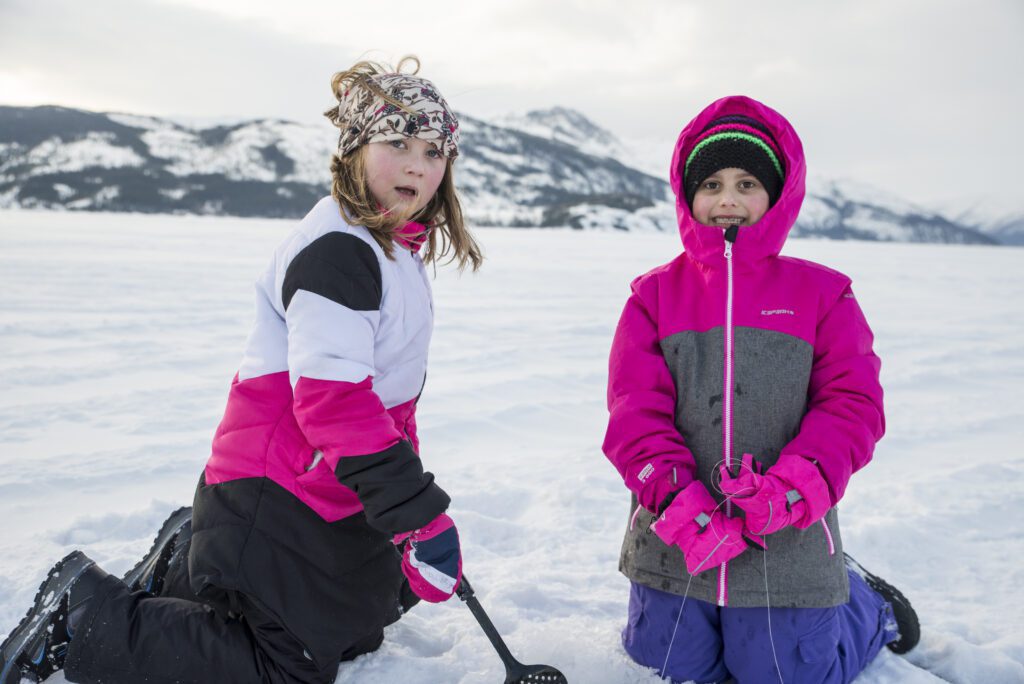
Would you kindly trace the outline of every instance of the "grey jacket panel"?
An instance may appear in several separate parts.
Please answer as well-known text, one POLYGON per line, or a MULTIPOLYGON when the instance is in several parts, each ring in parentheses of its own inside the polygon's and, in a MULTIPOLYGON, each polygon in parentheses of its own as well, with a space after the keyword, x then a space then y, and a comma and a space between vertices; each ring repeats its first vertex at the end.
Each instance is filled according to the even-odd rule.
MULTIPOLYGON (((733 444, 732 461, 735 469, 746 452, 767 467, 777 462, 781 449, 796 436, 806 409, 808 384, 813 361, 813 346, 798 338, 775 331, 738 326, 734 330, 733 444)), ((837 511, 833 509, 825 516, 834 544, 834 554, 829 553, 828 538, 820 522, 804 530, 789 527, 767 537, 767 552, 752 548, 729 563, 727 572, 728 604, 737 608, 766 606, 765 573, 766 567, 771 605, 782 607, 827 607, 847 602, 850 593, 843 561, 837 511)), ((676 425, 697 463, 697 477, 718 501, 724 500, 717 488, 719 465, 723 463, 723 390, 724 362, 723 327, 704 332, 686 331, 662 339, 661 348, 677 389, 676 425)), ((708 570, 690 579, 682 554, 676 546, 669 547, 648 530, 654 516, 642 509, 632 530, 627 530, 620 558, 620 570, 633 581, 674 593, 686 595, 709 602, 717 602, 719 569, 708 570)), ((638 504, 633 496, 631 511, 638 504)), ((743 515, 735 507, 732 515, 743 515)))
MULTIPOLYGON (((816 523, 804 530, 789 527, 766 537, 767 551, 751 546, 745 553, 728 564, 728 606, 733 607, 763 607, 767 605, 766 596, 770 596, 770 605, 776 607, 829 607, 849 602, 849 586, 844 564, 837 509, 832 508, 825 518, 833 537, 835 553, 830 556, 828 542, 821 524, 816 523), (765 565, 767 565, 768 595, 765 588, 765 565)), ((642 508, 633 529, 626 532, 621 551, 619 569, 630 580, 660 590, 712 603, 717 603, 719 569, 710 569, 691 578, 686 569, 684 557, 678 547, 664 544, 649 528, 655 517, 642 508)), ((637 503, 634 495, 630 512, 635 510, 637 503)))

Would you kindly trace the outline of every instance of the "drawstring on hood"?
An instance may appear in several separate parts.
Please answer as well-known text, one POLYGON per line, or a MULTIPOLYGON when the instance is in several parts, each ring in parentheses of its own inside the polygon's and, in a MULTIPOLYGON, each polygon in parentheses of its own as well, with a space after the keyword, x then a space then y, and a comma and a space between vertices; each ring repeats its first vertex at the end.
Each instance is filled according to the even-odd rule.
POLYGON ((755 225, 740 227, 731 253, 737 262, 750 262, 778 255, 799 213, 805 193, 806 164, 801 142, 792 126, 781 114, 761 103, 745 96, 730 96, 718 100, 709 105, 683 129, 677 141, 670 169, 670 183, 676 196, 677 219, 685 251, 692 259, 707 265, 722 266, 724 262, 725 231, 719 227, 702 225, 693 217, 684 183, 686 159, 712 122, 727 117, 745 117, 761 123, 777 144, 784 161, 785 180, 778 199, 755 225))

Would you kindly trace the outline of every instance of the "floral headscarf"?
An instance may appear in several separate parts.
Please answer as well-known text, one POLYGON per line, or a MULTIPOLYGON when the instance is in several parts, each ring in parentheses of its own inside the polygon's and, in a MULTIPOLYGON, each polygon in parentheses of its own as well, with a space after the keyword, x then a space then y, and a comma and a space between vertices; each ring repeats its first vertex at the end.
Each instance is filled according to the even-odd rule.
POLYGON ((459 127, 457 119, 444 99, 430 81, 416 76, 398 73, 390 73, 368 77, 361 83, 353 84, 341 97, 337 110, 332 110, 326 115, 341 131, 337 152, 341 157, 365 144, 413 137, 434 143, 446 158, 454 160, 458 155, 459 127), (399 107, 383 98, 381 92, 405 107, 399 107))

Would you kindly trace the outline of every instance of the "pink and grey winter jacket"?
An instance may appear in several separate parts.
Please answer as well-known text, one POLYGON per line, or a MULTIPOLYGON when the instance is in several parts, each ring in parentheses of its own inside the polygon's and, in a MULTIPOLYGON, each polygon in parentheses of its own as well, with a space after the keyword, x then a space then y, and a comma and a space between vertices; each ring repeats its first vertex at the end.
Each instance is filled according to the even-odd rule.
MULTIPOLYGON (((603 451, 622 476, 637 506, 638 494, 665 490, 665 481, 681 489, 696 477, 722 502, 713 480, 722 462, 734 470, 747 452, 768 468, 786 453, 813 462, 828 485, 832 508, 819 523, 806 529, 786 528, 767 537, 767 552, 754 548, 728 563, 689 579, 681 552, 647 531, 654 516, 642 508, 625 536, 619 567, 632 581, 682 595, 689 582, 689 596, 723 606, 758 607, 767 603, 762 553, 766 553, 771 605, 783 607, 825 607, 847 602, 849 589, 843 559, 835 504, 841 499, 851 475, 867 463, 884 431, 879 359, 872 350, 873 337, 845 275, 813 263, 778 255, 797 217, 804 196, 806 167, 800 140, 788 122, 774 110, 746 97, 728 97, 714 102, 685 127, 677 142, 670 171, 684 253, 633 281, 611 350, 608 401, 610 416, 603 451), (785 157, 786 177, 780 198, 757 224, 740 228, 734 243, 727 243, 723 228, 700 225, 692 216, 683 194, 681 165, 695 138, 713 119, 736 114, 757 119, 768 127, 785 157)), ((742 512, 726 503, 721 508, 733 516, 742 512)))
POLYGON ((269 478, 329 523, 364 510, 369 524, 389 534, 417 529, 444 511, 450 499, 423 470, 417 455, 415 405, 424 382, 433 321, 431 291, 424 267, 415 249, 396 248, 390 260, 365 228, 346 224, 335 201, 329 197, 320 201, 281 245, 257 285, 256 319, 205 469, 205 486, 214 486, 250 478, 269 478))

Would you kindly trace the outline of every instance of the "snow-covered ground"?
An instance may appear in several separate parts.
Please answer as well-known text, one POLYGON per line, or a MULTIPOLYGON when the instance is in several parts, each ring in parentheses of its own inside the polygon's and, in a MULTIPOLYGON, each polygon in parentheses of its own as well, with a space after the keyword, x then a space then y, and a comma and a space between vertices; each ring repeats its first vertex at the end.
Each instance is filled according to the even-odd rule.
MULTIPOLYGON (((82 548, 111 572, 122 573, 147 549, 157 526, 172 508, 189 503, 250 324, 253 282, 291 222, 213 218, 0 211, 0 633, 6 634, 24 614, 46 569, 73 548, 82 548)), ((496 230, 478 231, 490 261, 474 276, 440 268, 435 283, 437 314, 430 375, 421 405, 422 456, 454 499, 451 511, 463 538, 466 570, 482 602, 520 661, 553 663, 575 684, 654 684, 659 679, 624 656, 618 636, 625 615, 627 583, 615 568, 629 497, 599 448, 604 428, 605 363, 613 329, 631 277, 671 258, 680 248, 675 235, 496 230)), ((906 660, 884 651, 857 684, 938 682, 938 677, 963 684, 1024 682, 1024 264, 1024 250, 1002 248, 792 241, 786 253, 823 262, 850 274, 877 338, 887 396, 888 432, 869 468, 855 476, 842 505, 845 547, 865 565, 903 589, 921 614, 923 642, 906 660)), ((505 671, 465 607, 457 599, 445 605, 421 605, 389 630, 382 650, 344 666, 337 681, 484 684, 503 681, 505 671)))

